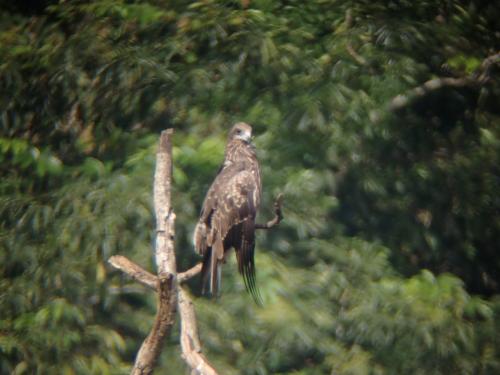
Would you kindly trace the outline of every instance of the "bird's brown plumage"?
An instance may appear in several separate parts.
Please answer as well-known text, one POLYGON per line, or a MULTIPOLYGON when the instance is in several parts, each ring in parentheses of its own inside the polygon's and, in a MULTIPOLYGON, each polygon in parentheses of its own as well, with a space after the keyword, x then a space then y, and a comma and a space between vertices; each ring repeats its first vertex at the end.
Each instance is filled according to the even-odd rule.
POLYGON ((208 290, 212 295, 217 295, 220 287, 221 267, 227 253, 231 248, 235 248, 239 272, 243 277, 247 289, 251 294, 256 302, 260 304, 260 296, 256 285, 255 276, 254 251, 255 245, 255 217, 260 204, 261 196, 261 188, 260 169, 253 145, 250 142, 252 129, 247 123, 237 123, 230 130, 226 147, 224 161, 205 198, 201 212, 199 221, 196 226, 194 236, 195 249, 203 258, 202 279, 204 291, 208 290))

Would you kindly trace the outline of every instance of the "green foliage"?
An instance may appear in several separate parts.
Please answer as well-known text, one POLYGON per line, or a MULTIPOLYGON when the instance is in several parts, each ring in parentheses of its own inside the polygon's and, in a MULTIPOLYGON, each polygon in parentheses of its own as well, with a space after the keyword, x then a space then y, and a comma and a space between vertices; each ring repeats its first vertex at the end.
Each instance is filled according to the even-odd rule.
MULTIPOLYGON (((500 159, 499 85, 497 64, 481 72, 483 59, 498 50, 499 11, 493 2, 473 1, 264 1, 102 1, 42 2, 35 8, 13 3, 0 8, 0 373, 126 374, 154 316, 155 296, 105 265, 110 255, 122 253, 151 270, 153 223, 151 197, 154 156, 159 130, 174 126, 174 205, 177 215, 176 242, 179 269, 186 269, 199 260, 191 250, 191 235, 202 200, 222 158, 227 128, 238 119, 252 123, 263 171, 264 193, 260 222, 270 217, 273 198, 279 192, 285 193, 284 221, 279 229, 258 234, 257 267, 265 308, 254 306, 244 290, 232 257, 224 268, 222 299, 215 301, 200 297, 198 280, 191 281, 205 351, 221 373, 370 374, 491 374, 500 372, 499 284, 500 260, 496 253, 500 237, 498 182, 500 159), (397 113, 388 110, 391 99, 435 77, 474 78, 485 72, 489 78, 477 86, 444 87, 418 97, 397 113)), ((173 333, 162 357, 159 370, 182 373, 187 370, 179 355, 178 337, 173 333)))

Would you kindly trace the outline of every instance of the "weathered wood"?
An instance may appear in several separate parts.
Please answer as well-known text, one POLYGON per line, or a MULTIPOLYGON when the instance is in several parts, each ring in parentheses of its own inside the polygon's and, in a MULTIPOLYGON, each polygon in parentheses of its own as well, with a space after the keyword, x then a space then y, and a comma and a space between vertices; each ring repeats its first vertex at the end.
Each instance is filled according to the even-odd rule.
POLYGON ((117 269, 125 273, 137 281, 146 286, 152 289, 156 290, 157 286, 157 282, 158 278, 154 275, 144 269, 124 256, 119 255, 115 255, 108 259, 108 263, 117 269))
MULTIPOLYGON (((111 257, 108 261, 113 267, 123 272, 142 284, 152 289, 157 290, 157 276, 145 270, 140 266, 135 263, 124 256, 120 255, 116 255, 111 257)), ((191 268, 183 272, 177 274, 177 279, 178 283, 182 283, 201 273, 202 263, 199 263, 191 268)))
POLYGON ((173 128, 162 132, 156 160, 156 166, 154 178, 154 203, 156 219, 156 236, 155 257, 158 275, 157 288, 158 303, 157 312, 151 331, 144 341, 136 357, 135 363, 131 375, 147 375, 153 372, 165 338, 169 335, 173 324, 177 298, 177 280, 174 242, 175 214, 171 207, 171 196, 172 152, 171 137, 173 128))
POLYGON ((169 275, 160 277, 157 284, 157 301, 158 307, 154 322, 150 332, 144 341, 136 357, 136 360, 133 368, 131 374, 136 375, 143 375, 152 374, 161 351, 165 338, 170 334, 170 330, 175 320, 175 307, 177 297, 175 291, 175 282, 174 275, 170 274, 169 275))
MULTIPOLYGON (((179 311, 181 331, 180 340, 183 358, 190 368, 192 374, 209 375, 217 375, 217 372, 202 353, 194 307, 189 295, 180 284, 201 272, 202 264, 198 263, 187 271, 177 274, 176 269, 175 246, 175 216, 171 204, 172 150, 171 137, 173 133, 172 128, 161 133, 154 178, 154 201, 156 224, 155 258, 158 275, 154 275, 123 256, 119 255, 112 256, 108 261, 113 267, 120 270, 142 284, 157 291, 157 312, 150 332, 142 344, 137 354, 134 366, 131 375, 148 375, 153 373, 165 339, 169 335, 175 319, 176 307, 179 311)), ((274 204, 275 217, 265 224, 257 224, 256 229, 269 229, 279 224, 282 219, 281 205, 283 196, 279 195, 274 204)))
POLYGON ((192 370, 192 373, 203 375, 217 375, 216 371, 201 352, 201 346, 198 333, 194 307, 188 293, 181 287, 178 288, 178 306, 181 319, 181 336, 180 338, 183 358, 192 370))

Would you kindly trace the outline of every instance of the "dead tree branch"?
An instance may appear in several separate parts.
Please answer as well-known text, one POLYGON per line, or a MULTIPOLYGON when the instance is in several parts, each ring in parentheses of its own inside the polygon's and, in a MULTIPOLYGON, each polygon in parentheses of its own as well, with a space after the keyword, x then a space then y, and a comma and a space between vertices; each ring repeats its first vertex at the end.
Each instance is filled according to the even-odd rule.
POLYGON ((178 285, 201 272, 201 262, 185 272, 177 274, 174 246, 174 234, 175 214, 171 207, 172 146, 171 142, 172 128, 161 133, 154 178, 154 202, 156 221, 155 259, 157 268, 157 277, 123 256, 117 255, 111 257, 108 261, 111 265, 127 274, 137 281, 148 287, 157 291, 157 311, 153 325, 137 354, 134 366, 131 375, 143 375, 152 374, 165 339, 169 334, 174 322, 176 308, 178 307, 181 320, 181 344, 184 359, 194 372, 203 375, 217 375, 217 373, 201 353, 201 348, 198 336, 193 305, 187 293, 178 285))
POLYGON ((154 202, 156 221, 156 242, 155 253, 158 275, 167 274, 176 275, 176 265, 174 249, 174 233, 175 215, 171 207, 171 187, 172 161, 171 157, 172 151, 171 136, 174 129, 168 129, 161 134, 154 178, 154 202))
POLYGON ((152 289, 157 290, 157 282, 158 278, 154 275, 144 269, 124 256, 116 255, 109 258, 108 263, 117 269, 125 273, 135 280, 144 285, 152 289))
POLYGON ((490 80, 492 67, 500 62, 500 53, 490 56, 483 61, 478 70, 471 75, 466 77, 453 78, 451 77, 431 79, 403 94, 400 94, 394 97, 389 103, 388 110, 395 111, 399 111, 408 105, 416 99, 423 97, 430 93, 445 87, 457 88, 474 87, 479 87, 485 84, 490 80))
POLYGON ((173 130, 169 129, 161 133, 159 148, 157 154, 156 166, 154 178, 154 203, 156 219, 156 236, 155 257, 158 275, 157 289, 158 293, 158 310, 150 333, 144 341, 137 355, 131 375, 144 375, 152 373, 164 342, 165 337, 170 334, 170 330, 174 322, 174 316, 176 307, 177 293, 176 268, 174 245, 174 233, 175 215, 171 207, 170 197, 172 166, 171 151, 172 153, 171 137, 173 130))
POLYGON ((200 262, 191 268, 183 272, 178 274, 178 283, 182 283, 190 279, 196 275, 201 272, 202 267, 202 263, 200 262))
MULTIPOLYGON (((115 268, 123 272, 138 282, 151 289, 157 290, 157 276, 152 274, 124 256, 120 255, 114 255, 108 261, 108 263, 115 268)), ((201 273, 202 263, 199 263, 191 268, 183 272, 177 274, 177 279, 178 283, 182 283, 201 273)))
MULTIPOLYGON (((174 233, 175 215, 171 207, 172 146, 171 141, 172 129, 161 133, 154 179, 154 201, 156 220, 155 260, 157 267, 157 275, 152 274, 125 257, 120 255, 112 256, 108 261, 113 267, 123 272, 142 284, 157 291, 157 312, 152 328, 138 352, 131 375, 147 375, 152 373, 160 353, 164 340, 169 334, 174 321, 176 306, 179 312, 181 331, 180 340, 183 358, 194 373, 202 375, 217 375, 216 371, 202 353, 198 332, 194 307, 189 295, 180 284, 201 272, 202 264, 198 263, 187 271, 177 274, 174 246, 174 233)), ((274 203, 274 209, 275 217, 265 224, 256 224, 256 229, 269 229, 279 224, 283 217, 281 211, 282 195, 280 194, 274 203)))
POLYGON ((158 307, 156 316, 153 325, 149 334, 144 341, 137 355, 134 367, 131 373, 134 375, 152 374, 158 357, 160 354, 163 342, 166 336, 170 334, 170 329, 174 322, 175 304, 177 297, 175 292, 175 276, 170 273, 165 276, 160 276, 158 283, 157 290, 158 307))
POLYGON ((273 205, 273 208, 275 216, 273 219, 264 224, 255 223, 255 229, 270 229, 279 224, 283 219, 282 210, 281 206, 282 206, 283 195, 279 194, 276 199, 273 205))
POLYGON ((179 285, 178 306, 181 319, 181 336, 180 338, 183 358, 193 370, 200 374, 207 375, 217 375, 216 371, 201 352, 201 347, 197 327, 195 312, 193 304, 187 292, 179 285))

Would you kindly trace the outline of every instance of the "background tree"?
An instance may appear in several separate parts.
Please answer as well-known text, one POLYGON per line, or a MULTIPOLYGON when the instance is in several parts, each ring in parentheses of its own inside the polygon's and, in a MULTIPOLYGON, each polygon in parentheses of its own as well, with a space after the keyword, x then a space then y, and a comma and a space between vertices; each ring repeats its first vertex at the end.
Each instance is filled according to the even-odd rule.
MULTIPOLYGON (((155 143, 160 129, 175 127, 173 204, 177 214, 178 266, 182 271, 199 260, 191 250, 191 235, 204 194, 221 161, 227 128, 237 119, 253 123, 263 173, 265 209, 279 191, 285 192, 285 219, 278 231, 259 233, 256 262, 265 308, 260 310, 251 303, 233 267, 225 267, 223 295, 219 302, 195 297, 202 341, 215 367, 223 373, 290 373, 391 374, 498 373, 500 365, 498 328, 500 259, 496 253, 500 237, 499 192, 500 143, 498 58, 500 9, 490 1, 265 1, 135 1, 105 0, 0 5, 0 275, 0 373, 127 373, 154 314, 154 297, 105 266, 106 258, 115 253, 125 254, 140 264, 152 264, 151 246, 153 230, 151 188, 155 143)), ((160 365, 174 373, 185 371, 175 335, 165 349, 160 365)), ((199 285, 193 280, 190 290, 197 295, 199 285)))

